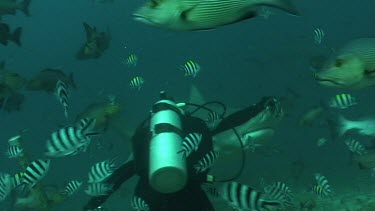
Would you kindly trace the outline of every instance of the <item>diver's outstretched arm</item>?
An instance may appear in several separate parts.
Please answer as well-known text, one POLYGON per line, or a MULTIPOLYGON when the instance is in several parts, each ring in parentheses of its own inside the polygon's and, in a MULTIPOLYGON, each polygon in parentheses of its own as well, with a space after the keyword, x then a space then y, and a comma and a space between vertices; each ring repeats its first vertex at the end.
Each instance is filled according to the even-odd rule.
POLYGON ((114 192, 126 181, 130 178, 135 175, 135 164, 134 160, 130 160, 124 164, 116 170, 113 173, 105 182, 106 183, 112 185, 113 185, 113 187, 111 191, 108 195, 93 197, 90 200, 84 207, 83 210, 93 210, 97 208, 103 204, 110 196, 113 192, 114 192))

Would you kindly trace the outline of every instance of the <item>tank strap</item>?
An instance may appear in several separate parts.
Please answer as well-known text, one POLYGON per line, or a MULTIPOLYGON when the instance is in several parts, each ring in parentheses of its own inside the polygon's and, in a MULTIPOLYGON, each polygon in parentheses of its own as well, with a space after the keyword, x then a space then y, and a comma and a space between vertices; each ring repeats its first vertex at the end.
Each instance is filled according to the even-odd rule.
POLYGON ((163 133, 167 132, 174 133, 178 134, 180 137, 184 138, 184 134, 182 130, 175 126, 171 124, 167 123, 158 123, 160 124, 156 124, 154 130, 155 134, 163 133))

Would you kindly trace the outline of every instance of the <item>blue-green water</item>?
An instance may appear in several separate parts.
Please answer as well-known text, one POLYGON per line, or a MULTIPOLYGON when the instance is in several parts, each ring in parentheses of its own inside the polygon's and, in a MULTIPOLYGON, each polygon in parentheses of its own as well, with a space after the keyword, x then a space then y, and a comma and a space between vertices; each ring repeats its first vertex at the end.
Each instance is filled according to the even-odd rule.
MULTIPOLYGON (((374 36, 373 15, 374 2, 369 0, 357 1, 295 1, 302 17, 295 17, 273 9, 273 13, 267 20, 260 17, 212 30, 197 32, 175 32, 144 25, 133 20, 131 14, 142 2, 117 0, 112 4, 98 5, 88 1, 35 1, 30 4, 31 17, 25 17, 21 12, 14 16, 5 16, 1 19, 13 28, 23 26, 22 48, 12 44, 0 47, 0 60, 6 61, 6 68, 29 78, 45 68, 61 68, 66 74, 73 72, 77 87, 70 99, 70 113, 72 118, 91 103, 104 100, 109 94, 118 96, 123 106, 122 116, 127 128, 133 128, 147 116, 152 104, 157 100, 159 90, 165 90, 180 101, 188 100, 190 84, 198 86, 208 100, 221 100, 229 106, 240 107, 255 103, 263 96, 284 96, 288 87, 295 90, 300 96, 272 139, 272 143, 279 145, 281 152, 268 156, 250 153, 243 173, 239 181, 257 186, 261 177, 269 181, 285 181, 298 190, 307 189, 313 179, 313 173, 320 172, 325 175, 336 190, 366 186, 365 182, 353 180, 359 176, 369 179, 369 172, 360 172, 355 164, 349 165, 350 155, 344 143, 329 141, 327 145, 321 148, 316 147, 316 139, 329 135, 326 125, 309 128, 297 127, 298 118, 306 109, 342 91, 319 86, 315 81, 309 68, 309 59, 315 55, 327 54, 329 48, 336 48, 355 38, 374 36), (73 57, 85 40, 83 21, 95 26, 101 31, 110 30, 112 38, 110 46, 100 59, 79 61, 73 57), (203 68, 196 78, 185 77, 178 67, 189 59, 197 61, 203 68), (304 170, 298 183, 291 178, 290 171, 293 162, 298 160, 304 164, 304 170), (143 76, 146 81, 140 91, 130 89, 129 82, 133 76, 143 76), (324 29, 326 36, 323 46, 314 44, 313 30, 318 27, 324 29), (132 70, 120 62, 133 53, 139 56, 138 65, 132 70)), ((7 150, 6 140, 26 128, 25 142, 32 157, 42 156, 46 141, 51 132, 66 123, 60 106, 54 96, 39 92, 24 91, 26 99, 20 112, 0 112, 0 153, 7 150)), ((96 150, 71 157, 53 160, 50 170, 43 182, 61 187, 71 179, 87 177, 89 166, 114 154, 120 155, 125 161, 130 151, 129 144, 111 132, 101 138, 114 144, 114 150, 96 150)), ((351 92, 361 100, 359 106, 346 113, 353 117, 374 115, 374 105, 372 89, 351 92)), ((123 211, 132 195, 131 180, 121 192, 121 197, 112 197, 107 206, 123 211)), ((68 207, 78 211, 89 197, 81 191, 55 210, 63 210, 68 207)), ((4 154, 1 159, 1 172, 17 173, 17 161, 7 159, 4 154)), ((237 167, 232 168, 227 164, 222 164, 226 171, 237 171, 237 167)), ((361 137, 364 141, 370 138, 361 137)))

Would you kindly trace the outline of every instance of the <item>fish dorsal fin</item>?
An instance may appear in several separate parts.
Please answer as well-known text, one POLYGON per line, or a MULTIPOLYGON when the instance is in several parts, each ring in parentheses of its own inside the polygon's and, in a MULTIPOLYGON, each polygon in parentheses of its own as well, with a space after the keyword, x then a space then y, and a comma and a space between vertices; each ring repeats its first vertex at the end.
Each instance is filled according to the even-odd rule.
POLYGON ((199 89, 198 89, 196 85, 192 84, 190 88, 190 93, 189 102, 191 103, 200 104, 204 104, 206 102, 203 95, 199 89))
POLYGON ((83 23, 86 33, 86 39, 88 40, 93 36, 91 35, 96 33, 96 31, 95 27, 92 27, 85 22, 83 23))

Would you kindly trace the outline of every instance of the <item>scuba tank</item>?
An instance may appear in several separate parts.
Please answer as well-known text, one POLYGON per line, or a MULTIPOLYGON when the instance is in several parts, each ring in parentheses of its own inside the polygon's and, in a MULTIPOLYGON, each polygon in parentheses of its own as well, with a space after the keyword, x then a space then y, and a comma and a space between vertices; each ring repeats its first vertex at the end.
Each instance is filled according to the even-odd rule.
POLYGON ((177 152, 181 150, 183 139, 181 117, 183 114, 174 101, 167 99, 165 92, 160 92, 160 100, 153 105, 151 113, 150 128, 151 135, 149 155, 149 183, 153 189, 161 193, 174 193, 184 188, 187 182, 188 176, 186 164, 186 160, 182 158, 182 154, 177 152))

